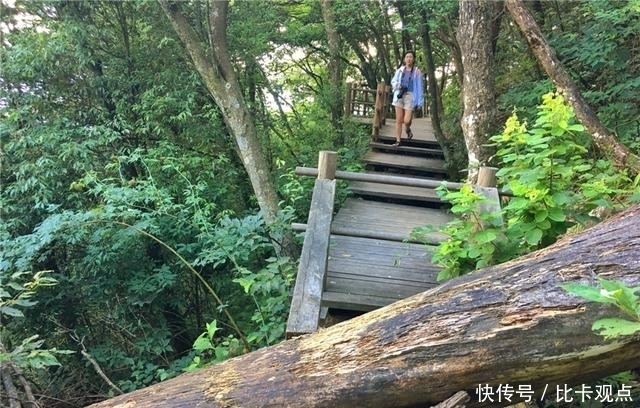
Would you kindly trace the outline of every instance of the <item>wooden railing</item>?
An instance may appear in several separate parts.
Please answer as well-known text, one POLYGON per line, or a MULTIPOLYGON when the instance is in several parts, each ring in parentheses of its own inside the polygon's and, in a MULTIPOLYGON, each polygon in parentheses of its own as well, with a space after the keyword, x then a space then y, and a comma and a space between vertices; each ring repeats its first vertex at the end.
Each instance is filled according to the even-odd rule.
POLYGON ((372 139, 376 140, 379 134, 380 128, 385 125, 387 116, 389 116, 389 111, 390 87, 383 82, 377 84, 377 89, 373 89, 353 83, 347 83, 347 95, 345 101, 345 115, 352 118, 361 119, 365 119, 369 122, 372 121, 372 139))
MULTIPOLYGON (((306 176, 317 176, 314 187, 307 224, 294 224, 292 229, 305 231, 305 235, 286 330, 286 337, 289 338, 317 331, 320 321, 322 306, 322 296, 326 282, 330 235, 337 232, 331 228, 337 179, 377 182, 383 184, 411 186, 429 188, 436 188, 444 183, 451 190, 458 190, 465 184, 399 176, 336 171, 337 152, 320 151, 319 155, 318 168, 296 167, 296 174, 306 176)), ((482 203, 478 211, 485 212, 500 211, 500 195, 506 193, 500 193, 496 187, 495 168, 483 167, 479 169, 478 184, 474 186, 475 191, 489 199, 482 203)))
POLYGON ((345 102, 345 115, 349 117, 362 118, 372 118, 375 112, 376 96, 376 90, 356 83, 347 83, 347 90, 345 102))
POLYGON ((308 227, 304 240, 287 325, 286 334, 287 338, 316 331, 320 320, 321 301, 325 284, 331 225, 333 210, 336 184, 335 177, 337 156, 337 152, 320 151, 319 156, 317 178, 315 182, 308 219, 308 227))

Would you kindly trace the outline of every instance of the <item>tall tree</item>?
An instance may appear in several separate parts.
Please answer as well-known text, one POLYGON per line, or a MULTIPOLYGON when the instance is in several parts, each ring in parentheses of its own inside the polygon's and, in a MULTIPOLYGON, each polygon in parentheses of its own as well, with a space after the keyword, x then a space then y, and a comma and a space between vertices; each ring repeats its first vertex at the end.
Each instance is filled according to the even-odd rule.
POLYGON ((462 95, 464 108, 463 116, 461 122, 468 154, 469 181, 474 181, 477 176, 477 170, 479 166, 487 164, 495 151, 488 146, 495 121, 495 95, 493 71, 494 56, 495 17, 502 3, 487 0, 471 1, 460 0, 459 5, 459 21, 457 37, 461 50, 463 70, 463 91, 462 95))
POLYGON ((208 19, 208 41, 203 42, 187 19, 182 9, 185 3, 166 0, 158 0, 161 6, 192 59, 195 67, 213 98, 220 109, 229 130, 235 139, 237 152, 247 172, 265 221, 270 225, 276 221, 278 210, 278 201, 275 187, 271 177, 268 164, 260 143, 253 118, 245 102, 229 53, 227 42, 227 14, 229 5, 228 1, 211 1, 208 19), (202 45, 208 43, 208 50, 202 45))
POLYGON ((600 151, 618 165, 628 167, 637 175, 640 171, 640 158, 632 152, 623 144, 602 124, 593 110, 584 99, 581 93, 565 69, 539 28, 532 15, 520 0, 506 0, 506 5, 512 17, 520 28, 534 54, 560 92, 561 92, 572 106, 579 121, 585 126, 592 136, 595 144, 600 151))
POLYGON ((334 13, 332 8, 333 0, 321 0, 320 2, 325 28, 327 35, 329 50, 329 70, 330 80, 329 99, 331 114, 331 120, 334 130, 338 130, 340 125, 340 119, 342 116, 343 107, 342 100, 342 72, 340 52, 340 36, 336 26, 334 13))

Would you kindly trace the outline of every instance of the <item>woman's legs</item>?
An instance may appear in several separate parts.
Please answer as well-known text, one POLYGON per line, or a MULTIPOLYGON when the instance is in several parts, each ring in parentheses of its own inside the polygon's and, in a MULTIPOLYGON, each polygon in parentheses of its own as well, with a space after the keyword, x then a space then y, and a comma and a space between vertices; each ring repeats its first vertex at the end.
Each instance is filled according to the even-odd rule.
POLYGON ((413 111, 411 110, 404 110, 403 120, 408 139, 410 140, 413 136, 411 129, 412 120, 413 116, 413 111))
POLYGON ((398 106, 395 106, 395 114, 396 118, 395 127, 395 135, 396 143, 398 143, 399 144, 401 140, 402 128, 404 122, 405 112, 403 108, 398 106))

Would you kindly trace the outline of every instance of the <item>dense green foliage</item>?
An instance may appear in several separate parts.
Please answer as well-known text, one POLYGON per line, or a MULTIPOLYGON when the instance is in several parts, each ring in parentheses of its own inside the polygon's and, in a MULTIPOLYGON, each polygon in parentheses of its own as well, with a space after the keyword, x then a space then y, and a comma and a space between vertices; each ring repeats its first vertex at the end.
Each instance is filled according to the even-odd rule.
MULTIPOLYGON (((231 1, 227 29, 230 57, 263 149, 280 199, 280 219, 273 225, 265 225, 229 128, 159 5, 153 1, 17 1, 14 7, 3 7, 0 59, 0 215, 0 358, 21 366, 40 394, 42 407, 79 407, 121 391, 130 391, 195 368, 282 340, 296 260, 278 255, 278 239, 291 222, 306 220, 313 181, 293 175, 294 166, 315 166, 319 150, 336 150, 342 170, 359 170, 361 153, 367 148, 369 130, 345 118, 336 126, 330 114, 336 102, 331 92, 327 35, 318 0, 276 1, 231 1)), ((450 241, 440 254, 450 276, 510 258, 547 244, 576 226, 590 221, 589 213, 596 208, 620 209, 633 199, 638 183, 591 151, 589 138, 573 120, 569 108, 555 95, 546 96, 539 110, 540 97, 552 88, 529 54, 518 32, 509 24, 502 24, 495 46, 500 123, 508 122, 504 132, 494 138, 501 161, 500 181, 516 194, 506 207, 502 226, 493 219, 480 220, 489 227, 479 231, 468 220, 448 231, 461 242, 450 241)), ((638 39, 640 6, 637 1, 541 2, 535 16, 601 120, 634 150, 640 148, 638 39)), ((371 1, 365 9, 357 2, 334 0, 333 5, 340 42, 343 81, 387 82, 406 48, 417 49, 421 67, 425 62, 424 25, 429 26, 445 132, 457 145, 455 162, 466 156, 460 126, 460 72, 455 72, 457 1, 413 0, 402 2, 371 1)), ((207 2, 182 2, 200 38, 207 38, 207 2)), ((472 214, 478 199, 470 189, 448 194, 457 214, 472 214)))
POLYGON ((502 134, 491 137, 498 147, 497 154, 501 169, 497 172, 498 184, 512 193, 499 213, 480 213, 479 204, 486 199, 467 184, 459 191, 449 191, 443 186, 439 190, 444 199, 452 203, 452 212, 460 216, 443 230, 449 237, 438 249, 433 260, 442 265, 441 280, 455 277, 486 266, 504 262, 551 244, 572 228, 581 228, 600 219, 598 215, 620 211, 631 202, 640 200, 640 176, 630 180, 625 169, 617 169, 609 162, 590 154, 590 143, 582 125, 577 124, 572 110, 559 94, 549 93, 543 96, 536 120, 531 127, 520 121, 515 113, 507 120, 502 134))

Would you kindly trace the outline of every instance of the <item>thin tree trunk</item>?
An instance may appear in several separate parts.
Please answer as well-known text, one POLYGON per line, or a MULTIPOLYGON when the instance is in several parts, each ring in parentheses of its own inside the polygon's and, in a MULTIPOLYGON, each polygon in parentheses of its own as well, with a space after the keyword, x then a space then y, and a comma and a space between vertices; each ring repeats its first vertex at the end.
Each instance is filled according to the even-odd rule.
POLYGON ((340 37, 335 22, 335 18, 332 7, 333 0, 321 0, 320 3, 328 41, 329 49, 329 58, 330 88, 330 101, 331 120, 334 131, 341 132, 341 119, 343 115, 343 103, 341 83, 342 83, 342 71, 340 53, 340 37))
POLYGON ((496 112, 494 79, 493 75, 494 55, 493 48, 495 31, 493 27, 498 3, 488 0, 469 1, 459 0, 460 18, 457 35, 458 43, 460 44, 464 73, 463 77, 462 92, 464 110, 461 123, 468 154, 468 179, 471 183, 475 183, 478 169, 481 165, 487 165, 495 151, 489 143, 496 112))
POLYGON ((577 118, 591 134, 597 148, 607 157, 619 166, 630 168, 636 175, 640 170, 640 158, 634 154, 624 145, 602 124, 593 110, 584 99, 581 93, 564 68, 539 28, 532 15, 520 0, 506 0, 505 2, 510 14, 519 27, 536 57, 557 88, 572 106, 577 118))
POLYGON ((451 154, 452 144, 445 136, 440 125, 441 101, 435 72, 436 68, 433 56, 433 50, 429 28, 427 11, 424 7, 421 12, 421 34, 423 45, 423 51, 425 58, 427 81, 427 91, 428 97, 424 109, 427 114, 427 103, 429 107, 429 114, 434 132, 436 138, 443 148, 445 162, 449 162, 451 154))
POLYGON ((460 390, 471 394, 471 406, 482 406, 476 392, 479 384, 496 388, 501 384, 509 384, 518 390, 518 384, 531 385, 537 399, 546 388, 548 396, 564 385, 572 386, 636 367, 640 358, 640 334, 607 340, 592 331, 591 325, 600 318, 620 315, 612 306, 585 301, 564 291, 559 285, 572 282, 594 283, 596 277, 623 281, 630 287, 640 286, 640 205, 577 235, 566 237, 552 246, 511 262, 487 268, 445 283, 433 289, 315 333, 290 340, 91 406, 95 408, 118 407, 274 407, 390 408, 431 406, 450 397, 460 390))
POLYGON ((212 50, 208 54, 203 48, 194 31, 180 11, 180 3, 166 0, 158 0, 174 29, 184 44, 208 90, 220 109, 229 130, 236 140, 236 150, 247 172, 266 224, 274 224, 278 210, 278 201, 276 191, 269 171, 270 167, 267 162, 261 147, 253 119, 244 101, 237 78, 228 54, 226 34, 228 1, 211 1, 210 21, 209 25, 212 50))

